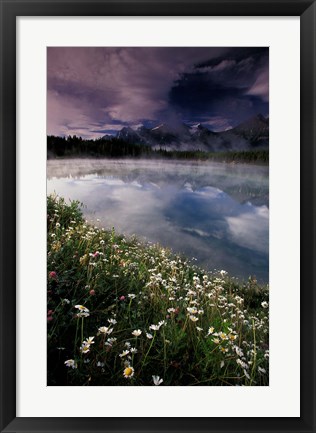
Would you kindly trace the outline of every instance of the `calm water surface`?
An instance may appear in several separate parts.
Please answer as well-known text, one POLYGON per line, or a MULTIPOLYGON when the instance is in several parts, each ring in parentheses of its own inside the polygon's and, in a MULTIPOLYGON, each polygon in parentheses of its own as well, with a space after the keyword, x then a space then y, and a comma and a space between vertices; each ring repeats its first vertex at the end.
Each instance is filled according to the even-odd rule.
POLYGON ((55 192, 65 198, 80 200, 86 205, 84 212, 86 218, 93 221, 100 220, 98 224, 106 228, 115 227, 116 231, 130 235, 134 234, 143 239, 163 245, 184 254, 206 270, 223 269, 241 279, 247 279, 249 275, 256 276, 259 282, 268 282, 269 222, 269 190, 268 167, 243 164, 234 164, 199 162, 141 161, 119 160, 92 160, 49 160, 47 164, 47 193, 55 192))

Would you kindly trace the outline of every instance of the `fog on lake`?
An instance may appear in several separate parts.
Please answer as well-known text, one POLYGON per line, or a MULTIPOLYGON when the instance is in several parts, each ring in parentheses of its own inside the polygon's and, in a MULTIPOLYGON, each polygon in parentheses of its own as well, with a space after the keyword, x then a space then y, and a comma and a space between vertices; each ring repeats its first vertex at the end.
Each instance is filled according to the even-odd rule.
POLYGON ((256 277, 259 282, 268 282, 269 267, 269 170, 267 166, 247 164, 232 164, 194 161, 187 162, 139 160, 70 159, 72 160, 48 160, 47 165, 47 194, 55 192, 66 199, 78 200, 84 204, 84 217, 105 228, 115 227, 115 231, 129 235, 136 234, 139 238, 171 248, 174 252, 181 253, 206 270, 225 270, 240 279, 247 279, 250 275, 256 277))

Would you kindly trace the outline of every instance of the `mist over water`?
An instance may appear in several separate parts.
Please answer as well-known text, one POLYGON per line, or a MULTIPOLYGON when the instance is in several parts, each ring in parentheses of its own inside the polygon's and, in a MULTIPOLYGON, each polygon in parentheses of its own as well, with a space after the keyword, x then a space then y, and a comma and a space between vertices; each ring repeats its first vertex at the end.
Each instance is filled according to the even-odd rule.
POLYGON ((247 279, 250 275, 256 276, 259 282, 268 282, 269 226, 269 188, 268 167, 245 164, 229 164, 192 161, 188 162, 133 160, 73 159, 69 160, 48 160, 47 165, 47 194, 55 192, 66 199, 79 200, 85 204, 84 215, 88 220, 105 228, 115 227, 116 231, 129 235, 135 234, 140 238, 172 248, 174 252, 184 253, 188 258, 196 258, 195 263, 210 271, 223 269, 241 279, 247 279))

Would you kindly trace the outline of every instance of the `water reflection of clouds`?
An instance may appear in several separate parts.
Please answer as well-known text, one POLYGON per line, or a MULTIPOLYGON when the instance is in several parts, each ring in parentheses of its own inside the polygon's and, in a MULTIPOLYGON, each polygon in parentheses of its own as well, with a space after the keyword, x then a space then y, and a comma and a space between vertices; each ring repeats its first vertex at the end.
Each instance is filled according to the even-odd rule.
POLYGON ((225 239, 238 245, 262 253, 268 254, 268 234, 269 214, 267 206, 254 206, 250 203, 240 204, 223 192, 217 188, 207 187, 201 190, 195 191, 186 189, 186 191, 179 192, 171 208, 165 210, 167 215, 187 232, 190 232, 202 237, 213 237, 219 239, 225 239))
POLYGON ((247 200, 251 197, 252 202, 259 198, 262 203, 268 205, 268 166, 255 166, 240 164, 235 165, 210 162, 192 161, 188 162, 184 161, 120 160, 84 159, 74 159, 72 160, 49 160, 47 164, 47 177, 49 181, 53 178, 80 178, 93 176, 118 178, 131 182, 135 180, 143 185, 147 182, 151 182, 162 188, 171 184, 176 185, 182 189, 186 183, 188 188, 196 190, 205 186, 217 187, 241 202, 247 200))
POLYGON ((248 202, 242 203, 236 200, 216 186, 200 185, 191 174, 173 182, 171 175, 167 184, 159 183, 159 177, 145 175, 141 171, 136 177, 125 174, 124 176, 87 174, 79 178, 51 178, 48 182, 48 193, 55 191, 66 198, 76 199, 86 204, 85 213, 86 217, 95 220, 99 217, 101 226, 110 227, 114 226, 118 231, 128 234, 136 234, 153 242, 158 242, 190 257, 197 257, 200 264, 204 267, 212 270, 226 268, 231 274, 243 277, 253 273, 267 282, 268 276, 268 227, 269 215, 267 206, 255 206, 248 202))
POLYGON ((244 247, 260 252, 268 254, 269 248, 269 212, 266 206, 257 207, 249 204, 244 207, 246 207, 245 211, 236 216, 229 216, 225 218, 228 224, 230 233, 233 241, 244 247))
MULTIPOLYGON (((220 189, 213 187, 207 186, 203 188, 202 188, 199 190, 195 191, 195 193, 201 196, 205 196, 208 198, 213 199, 217 198, 224 193, 220 189)), ((193 190, 192 191, 193 193, 193 190)))

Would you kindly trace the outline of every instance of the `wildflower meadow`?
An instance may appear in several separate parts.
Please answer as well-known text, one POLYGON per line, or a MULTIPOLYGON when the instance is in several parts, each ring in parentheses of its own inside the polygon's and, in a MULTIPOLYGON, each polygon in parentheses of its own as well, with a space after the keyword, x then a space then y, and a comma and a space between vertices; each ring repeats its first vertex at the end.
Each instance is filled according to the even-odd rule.
POLYGON ((188 259, 178 255, 158 245, 140 242, 136 237, 128 238, 111 230, 105 230, 85 221, 82 215, 80 202, 68 202, 55 195, 47 197, 47 343, 48 385, 97 386, 263 386, 269 385, 269 286, 260 286, 253 276, 245 282, 240 282, 223 270, 206 272, 190 263, 188 259))

